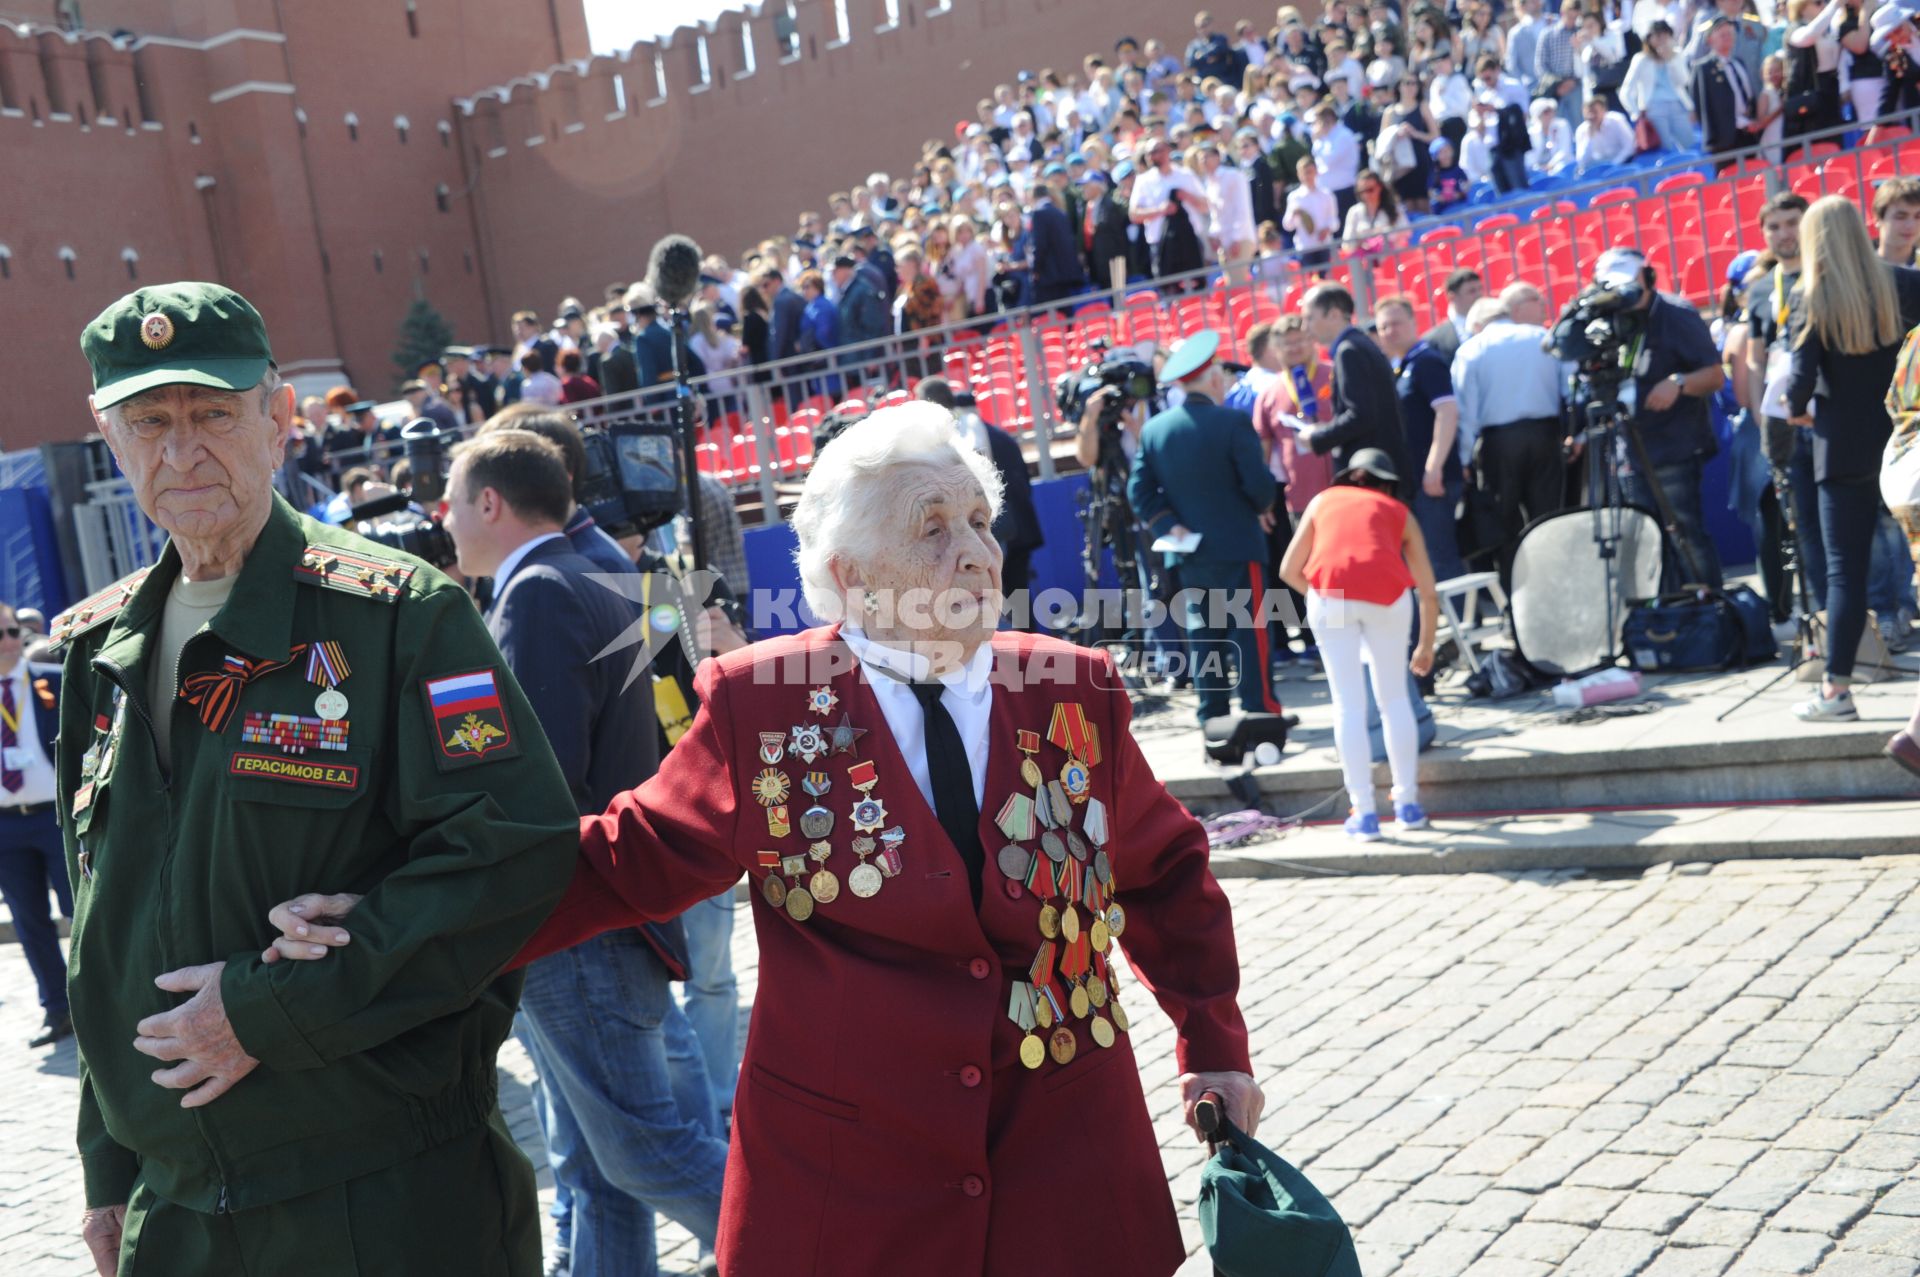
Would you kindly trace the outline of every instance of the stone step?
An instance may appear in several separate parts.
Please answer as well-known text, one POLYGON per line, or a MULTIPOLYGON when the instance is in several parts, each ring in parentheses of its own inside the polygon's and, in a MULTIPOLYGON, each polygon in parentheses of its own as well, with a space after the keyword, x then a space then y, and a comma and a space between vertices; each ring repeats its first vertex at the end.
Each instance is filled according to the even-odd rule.
MULTIPOLYGON (((1639 701, 1655 708, 1644 714, 1570 725, 1545 690, 1506 702, 1471 700, 1456 682, 1433 700, 1440 736, 1420 760, 1421 800, 1430 811, 1552 811, 1578 807, 1661 807, 1705 803, 1728 806, 1788 799, 1901 799, 1920 795, 1920 783, 1880 755, 1889 736, 1908 721, 1916 691, 1910 677, 1855 688, 1860 722, 1808 725, 1792 717, 1791 706, 1813 694, 1810 685, 1782 680, 1739 709, 1740 700, 1778 672, 1777 666, 1730 674, 1650 678, 1639 701)), ((1263 807, 1277 815, 1344 814, 1348 804, 1332 738, 1332 711, 1323 677, 1279 684, 1288 710, 1301 716, 1280 764, 1252 771, 1263 807)), ((1206 763, 1193 724, 1191 695, 1143 703, 1135 733, 1156 772, 1178 798, 1201 814, 1245 807, 1228 782, 1241 771, 1206 763)), ((1373 771, 1384 805, 1388 769, 1381 763, 1373 771)))
POLYGON ((1391 874, 1513 873, 1546 870, 1640 871, 1658 865, 1787 858, 1855 859, 1920 852, 1920 799, 1892 802, 1785 803, 1749 806, 1648 807, 1510 815, 1432 814, 1433 829, 1398 835, 1389 821, 1383 841, 1364 845, 1347 838, 1338 820, 1306 824, 1276 838, 1214 850, 1211 864, 1218 877, 1308 877, 1391 874))

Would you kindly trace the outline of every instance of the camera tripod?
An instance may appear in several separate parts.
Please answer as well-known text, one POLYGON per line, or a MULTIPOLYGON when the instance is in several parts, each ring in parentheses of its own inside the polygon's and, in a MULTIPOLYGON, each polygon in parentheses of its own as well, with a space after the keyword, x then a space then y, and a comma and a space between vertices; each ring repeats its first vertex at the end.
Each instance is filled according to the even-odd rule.
POLYGON ((1624 513, 1629 506, 1625 479, 1629 470, 1638 474, 1652 498, 1663 535, 1663 546, 1673 546, 1687 580, 1700 581, 1704 577, 1690 547, 1680 533, 1677 513, 1658 482, 1638 428, 1624 404, 1615 395, 1591 398, 1586 405, 1587 423, 1581 439, 1587 444, 1586 486, 1593 527, 1592 538, 1602 562, 1605 582, 1606 649, 1598 668, 1610 668, 1618 662, 1621 625, 1618 557, 1624 513))

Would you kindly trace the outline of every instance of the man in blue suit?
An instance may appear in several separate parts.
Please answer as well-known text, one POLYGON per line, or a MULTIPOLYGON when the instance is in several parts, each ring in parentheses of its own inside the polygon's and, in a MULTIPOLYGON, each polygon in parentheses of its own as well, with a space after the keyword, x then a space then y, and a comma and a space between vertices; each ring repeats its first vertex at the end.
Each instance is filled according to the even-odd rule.
MULTIPOLYGON (((667 927, 617 931, 528 965, 521 1001, 522 1030, 548 1096, 541 1115, 557 1180, 572 1199, 571 1255, 581 1273, 654 1271, 654 1210, 665 1212, 711 1249, 716 1233, 726 1151, 701 1047, 669 986, 687 975, 684 938, 677 920, 667 927)), ((447 525, 463 575, 493 577, 496 592, 487 614, 488 628, 537 715, 582 814, 594 812, 656 771, 659 754, 650 685, 626 686, 631 652, 594 659, 627 631, 639 613, 622 595, 589 579, 600 567, 573 549, 565 530, 576 503, 562 450, 539 434, 507 428, 485 431, 457 453, 449 476, 447 525)))
POLYGON ((1161 385, 1179 384, 1186 394, 1181 405, 1150 418, 1144 427, 1129 480, 1128 496, 1137 518, 1157 537, 1199 534, 1198 545, 1169 557, 1179 565, 1201 722, 1230 713, 1231 703, 1223 664, 1229 643, 1238 666, 1237 691, 1245 711, 1278 714, 1283 710, 1272 691, 1268 629, 1263 616, 1267 534, 1279 486, 1264 462, 1251 419, 1246 413, 1217 406, 1226 389, 1226 375, 1216 362, 1219 335, 1203 329, 1176 346, 1161 372, 1161 385))
POLYGON ((1087 284, 1083 259, 1071 220, 1044 184, 1036 184, 1031 193, 1030 227, 1033 250, 1033 301, 1041 305, 1063 300, 1084 292, 1087 284))
POLYGON ((73 1034, 66 988, 66 970, 56 927, 49 906, 49 892, 57 898, 62 916, 72 917, 73 909, 64 849, 55 811, 54 743, 58 725, 57 706, 61 675, 58 667, 29 666, 24 657, 24 633, 12 607, 0 602, 0 890, 36 982, 44 1018, 43 1029, 30 1040, 29 1047, 44 1047, 73 1034))

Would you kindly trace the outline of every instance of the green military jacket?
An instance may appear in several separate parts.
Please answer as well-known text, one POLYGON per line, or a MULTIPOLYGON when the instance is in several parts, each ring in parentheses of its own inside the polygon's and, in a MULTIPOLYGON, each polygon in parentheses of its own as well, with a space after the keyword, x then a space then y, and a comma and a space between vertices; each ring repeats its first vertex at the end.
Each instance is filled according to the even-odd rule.
POLYGON ((496 1108, 495 1052, 509 1031, 520 984, 499 974, 566 889, 577 853, 575 807, 545 737, 466 593, 436 569, 295 513, 279 498, 224 607, 184 648, 170 734, 171 778, 162 775, 152 735, 148 659, 180 561, 176 552, 57 618, 53 633, 67 644, 57 763, 75 911, 69 980, 80 1059, 79 1141, 89 1205, 123 1204, 139 1175, 159 1197, 202 1212, 246 1209, 295 1197, 396 1163, 486 1121, 496 1108), (241 1045, 262 1064, 211 1105, 191 1110, 149 1078, 162 1064, 134 1050, 135 1023, 185 1000, 153 985, 163 971, 222 960, 224 1005, 241 1045), (261 963, 272 905, 311 890, 366 893, 352 917, 352 942, 321 963, 261 963))

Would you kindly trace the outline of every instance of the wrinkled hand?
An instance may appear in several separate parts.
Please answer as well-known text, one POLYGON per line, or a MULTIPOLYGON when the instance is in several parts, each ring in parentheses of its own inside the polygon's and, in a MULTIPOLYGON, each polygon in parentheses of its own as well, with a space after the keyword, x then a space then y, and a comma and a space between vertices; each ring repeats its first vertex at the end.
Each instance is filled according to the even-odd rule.
POLYGON ((268 923, 282 933, 261 954, 263 963, 270 965, 281 959, 308 961, 325 957, 331 949, 349 944, 351 935, 339 925, 363 897, 352 893, 327 894, 309 893, 273 907, 268 914, 268 923))
POLYGON ((173 1067, 154 1071, 151 1079, 162 1087, 187 1091, 180 1104, 184 1108, 202 1107, 220 1096, 259 1065, 239 1043, 225 1012, 220 988, 225 961, 180 969, 155 978, 155 984, 164 991, 193 994, 188 1001, 168 1012, 143 1019, 136 1026, 135 1049, 162 1061, 179 1061, 173 1067))
POLYGON ((1213 1091, 1225 1102, 1227 1118, 1242 1132, 1249 1136, 1254 1136, 1264 1105, 1264 1094, 1249 1074, 1236 1072, 1202 1072, 1182 1075, 1179 1080, 1185 1120, 1199 1139, 1205 1139, 1197 1124, 1196 1106, 1207 1092, 1213 1091))
POLYGON ((1445 496, 1444 473, 1442 468, 1429 466, 1424 472, 1422 487, 1425 494, 1433 498, 1441 498, 1445 496))
POLYGON ((82 1236, 90 1252, 99 1277, 113 1277, 117 1271, 125 1216, 127 1208, 126 1204, 88 1208, 82 1217, 82 1236))

